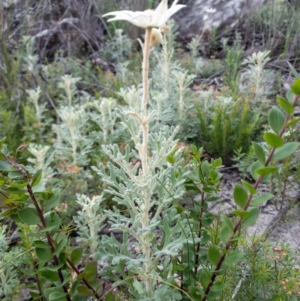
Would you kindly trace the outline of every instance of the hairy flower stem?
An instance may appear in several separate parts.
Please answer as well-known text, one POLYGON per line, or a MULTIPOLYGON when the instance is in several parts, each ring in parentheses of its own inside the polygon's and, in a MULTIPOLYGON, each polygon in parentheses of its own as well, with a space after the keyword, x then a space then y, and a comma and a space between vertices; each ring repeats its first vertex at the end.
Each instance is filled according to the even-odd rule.
POLYGON ((149 71, 149 58, 151 42, 151 34, 152 28, 147 28, 145 35, 145 40, 143 48, 143 59, 142 68, 143 88, 143 92, 141 108, 142 120, 143 137, 142 146, 140 154, 141 158, 143 174, 144 176, 148 174, 149 170, 148 169, 148 142, 149 126, 149 122, 147 114, 147 107, 149 91, 148 73, 149 71))
MULTIPOLYGON (((143 93, 141 109, 142 125, 143 137, 141 149, 140 154, 142 165, 143 176, 146 178, 149 174, 148 159, 148 144, 149 124, 149 120, 147 114, 147 107, 149 92, 148 74, 149 72, 149 58, 151 43, 151 34, 152 28, 147 28, 145 34, 145 39, 143 49, 142 77, 143 79, 143 93)), ((142 250, 144 255, 146 259, 145 267, 145 271, 146 275, 149 275, 151 271, 151 255, 150 240, 149 233, 146 233, 144 238, 142 250)), ((147 191, 146 195, 145 200, 144 208, 141 220, 142 227, 144 228, 148 227, 149 221, 149 215, 151 195, 148 187, 144 187, 147 191)), ((145 278, 145 288, 148 295, 150 297, 152 293, 152 280, 149 278, 145 278)))
MULTIPOLYGON (((230 248, 232 244, 232 240, 237 232, 238 232, 241 226, 242 220, 242 218, 240 218, 235 225, 233 232, 230 237, 225 247, 226 253, 223 253, 223 254, 220 258, 212 275, 210 282, 207 287, 205 291, 205 293, 201 300, 202 301, 206 301, 209 293, 213 284, 216 279, 217 275, 221 268, 226 256, 227 252, 230 248)), ((288 122, 289 122, 292 116, 290 115, 286 115, 285 121, 278 135, 279 137, 283 137, 282 136, 286 130, 288 122)), ((267 167, 271 161, 275 151, 275 148, 272 148, 268 156, 264 166, 267 167)), ((246 211, 250 205, 250 204, 252 200, 253 196, 251 193, 248 197, 247 201, 243 208, 244 211, 246 211)), ((259 176, 253 186, 256 190, 257 189, 263 177, 259 176)), ((294 108, 296 104, 300 97, 300 95, 294 97, 293 106, 294 108)))

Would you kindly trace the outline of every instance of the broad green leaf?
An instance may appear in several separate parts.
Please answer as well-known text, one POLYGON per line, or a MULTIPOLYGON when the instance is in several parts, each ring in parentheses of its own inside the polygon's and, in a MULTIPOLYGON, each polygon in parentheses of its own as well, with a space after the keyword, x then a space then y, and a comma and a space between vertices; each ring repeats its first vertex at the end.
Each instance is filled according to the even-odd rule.
POLYGON ((25 208, 18 211, 18 215, 22 222, 23 222, 28 225, 37 225, 40 221, 39 215, 38 214, 36 210, 37 209, 31 208, 25 208))
POLYGON ((214 202, 220 200, 220 196, 216 196, 212 195, 214 196, 210 196, 204 200, 207 202, 214 202))
POLYGON ((189 294, 192 298, 193 301, 201 301, 204 294, 203 290, 198 286, 190 286, 189 289, 189 294))
POLYGON ((231 235, 232 235, 233 232, 232 231, 229 227, 225 226, 223 226, 220 232, 220 235, 222 242, 226 244, 229 240, 231 235))
POLYGON ((224 264, 228 265, 232 265, 238 262, 244 255, 245 254, 241 251, 239 250, 235 250, 237 251, 234 251, 229 254, 225 257, 224 264))
POLYGON ((97 266, 96 262, 92 262, 88 263, 84 269, 85 277, 86 280, 89 281, 93 281, 97 276, 97 266))
POLYGON ((247 211, 250 215, 242 220, 241 224, 243 227, 247 227, 251 226, 256 223, 257 220, 259 215, 259 208, 257 207, 251 208, 249 207, 247 211))
POLYGON ((8 162, 4 161, 1 160, 0 163, 0 170, 4 171, 8 171, 8 172, 12 171, 16 171, 15 170, 8 162))
POLYGON ((77 265, 80 261, 82 256, 83 250, 82 248, 76 248, 72 250, 70 258, 73 264, 77 265))
POLYGON ((300 95, 300 78, 298 78, 292 83, 291 88, 292 92, 297 95, 300 95))
POLYGON ((256 173, 259 175, 263 176, 271 174, 277 172, 278 168, 279 167, 264 167, 259 169, 258 170, 257 168, 256 173))
POLYGON ((48 268, 44 268, 40 270, 39 273, 40 276, 53 283, 54 282, 58 281, 59 279, 58 273, 50 270, 48 268))
POLYGON ((42 261, 46 262, 51 261, 53 257, 49 246, 48 245, 48 249, 44 248, 35 247, 35 251, 38 258, 42 261))
POLYGON ((201 273, 200 271, 199 281, 204 289, 207 287, 211 280, 211 276, 209 271, 205 268, 202 268, 201 273))
POLYGON ((255 188, 254 189, 253 185, 243 180, 241 180, 241 181, 243 185, 248 191, 251 195, 255 195, 257 192, 255 188))
POLYGON ((234 227, 232 220, 225 215, 221 215, 221 219, 224 225, 228 227, 232 232, 234 227))
POLYGON ((292 105, 285 99, 279 96, 277 96, 277 100, 282 109, 283 109, 288 113, 286 114, 293 115, 294 113, 294 109, 292 105))
POLYGON ((33 245, 36 247, 41 248, 48 249, 49 247, 48 243, 44 241, 40 240, 35 240, 37 241, 33 241, 33 245))
POLYGON ((273 158, 275 160, 281 160, 286 158, 291 155, 299 148, 300 144, 300 143, 296 142, 289 142, 287 143, 281 147, 276 149, 274 153, 273 158))
POLYGON ((17 171, 10 171, 7 176, 9 177, 7 178, 14 179, 23 179, 23 177, 22 173, 21 173, 17 171))
POLYGON ((69 293, 70 293, 71 297, 72 296, 77 292, 77 288, 80 284, 80 281, 76 279, 73 283, 69 293))
POLYGON ((209 261, 214 265, 217 265, 219 260, 221 256, 219 249, 215 246, 214 245, 210 245, 208 249, 208 257, 209 261))
POLYGON ((233 210, 233 213, 239 217, 244 218, 249 217, 250 215, 250 213, 246 211, 238 210, 233 210))
POLYGON ((224 282, 218 281, 216 282, 215 282, 211 288, 211 290, 215 292, 222 291, 226 288, 226 284, 224 282))
POLYGON ((44 205, 43 207, 45 211, 47 211, 53 208, 59 203, 60 197, 58 192, 56 191, 54 191, 52 196, 48 199, 46 200, 44 205))
POLYGON ((253 142, 253 146, 255 153, 256 156, 259 161, 262 165, 264 165, 266 160, 265 155, 265 153, 261 145, 257 143, 253 142))
POLYGON ((114 293, 111 291, 109 291, 105 296, 105 301, 116 301, 116 299, 114 293))
POLYGON ((39 185, 39 183, 42 178, 42 169, 41 169, 37 171, 34 176, 32 180, 32 187, 36 186, 38 183, 39 185))
POLYGON ((61 252, 67 243, 68 242, 67 238, 63 239, 62 239, 55 248, 55 250, 54 254, 57 255, 61 252))
POLYGON ((82 296, 92 296, 94 295, 92 291, 85 286, 81 285, 80 284, 77 288, 78 293, 82 296))
POLYGON ((205 213, 202 218, 202 223, 204 227, 206 227, 210 225, 211 225, 215 218, 215 215, 209 212, 207 213, 205 213))
MULTIPOLYGON (((253 163, 251 167, 251 174, 254 179, 254 180, 258 180, 256 179, 260 176, 255 172, 259 169, 263 168, 265 166, 263 165, 258 161, 257 161, 253 163)), ((263 182, 268 181, 271 177, 272 175, 271 174, 263 176, 262 180, 261 181, 263 182)))
POLYGON ((268 117, 269 124, 272 130, 277 134, 279 134, 280 130, 281 130, 285 122, 285 116, 281 110, 275 106, 274 105, 268 117))
POLYGON ((294 117, 288 122, 286 127, 289 128, 289 127, 293 127, 299 123, 300 121, 300 117, 294 117))
POLYGON ((49 299, 51 294, 54 293, 59 293, 63 294, 64 293, 62 288, 56 287, 52 287, 50 288, 46 288, 43 292, 43 293, 45 296, 47 300, 51 300, 49 299))
POLYGON ((260 205, 273 198, 274 196, 274 195, 270 193, 266 193, 266 194, 261 195, 254 198, 253 199, 251 202, 251 206, 256 206, 260 205))
POLYGON ((269 132, 265 132, 264 135, 264 139, 268 144, 269 145, 275 148, 278 148, 284 145, 284 141, 278 136, 274 133, 269 132))
POLYGON ((49 301, 61 300, 65 300, 66 293, 56 292, 54 292, 50 294, 49 297, 49 301))
POLYGON ((58 216, 56 212, 52 211, 51 212, 47 212, 45 215, 45 219, 47 227, 54 227, 53 230, 50 231, 51 234, 53 234, 57 232, 59 230, 61 223, 60 217, 58 216))
POLYGON ((234 201, 239 207, 243 208, 247 201, 248 197, 247 191, 240 185, 238 184, 236 184, 234 188, 233 195, 234 201))
POLYGON ((202 162, 201 167, 201 173, 203 176, 204 177, 208 176, 210 167, 210 163, 209 165, 208 160, 207 162, 206 160, 202 162))

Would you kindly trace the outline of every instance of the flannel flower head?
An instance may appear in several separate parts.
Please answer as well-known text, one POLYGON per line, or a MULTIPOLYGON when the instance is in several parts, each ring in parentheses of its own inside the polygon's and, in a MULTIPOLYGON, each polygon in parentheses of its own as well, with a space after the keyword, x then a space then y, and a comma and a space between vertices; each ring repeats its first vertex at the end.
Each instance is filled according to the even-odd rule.
POLYGON ((105 17, 110 16, 114 16, 113 18, 108 20, 108 22, 116 21, 121 20, 127 21, 131 23, 136 26, 144 28, 159 28, 163 26, 172 15, 185 6, 186 5, 177 5, 178 0, 175 0, 168 10, 168 0, 162 0, 155 10, 137 11, 135 12, 127 10, 111 12, 102 16, 105 17))

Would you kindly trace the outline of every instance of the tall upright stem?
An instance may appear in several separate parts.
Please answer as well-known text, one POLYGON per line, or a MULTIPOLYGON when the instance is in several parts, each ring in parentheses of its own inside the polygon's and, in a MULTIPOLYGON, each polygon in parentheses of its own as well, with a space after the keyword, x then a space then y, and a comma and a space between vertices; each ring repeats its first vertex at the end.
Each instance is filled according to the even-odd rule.
MULTIPOLYGON (((151 43, 151 34, 152 28, 146 28, 145 39, 143 50, 143 62, 142 66, 143 88, 143 95, 141 107, 142 126, 143 136, 142 144, 140 154, 142 165, 143 176, 147 176, 149 174, 148 159, 148 144, 149 124, 149 120, 147 114, 147 107, 149 92, 148 74, 149 70, 149 58, 151 43)), ((148 275, 150 274, 152 265, 151 258, 150 237, 148 232, 144 237, 143 248, 142 246, 143 253, 146 259, 145 265, 145 274, 148 275)), ((144 208, 141 220, 142 226, 144 228, 148 227, 149 221, 149 215, 151 195, 148 187, 145 187, 145 199, 144 208)), ((152 280, 149 278, 145 278, 145 287, 148 297, 151 297, 152 293, 152 280)))
POLYGON ((147 107, 149 91, 148 75, 149 69, 149 57, 151 42, 151 34, 152 28, 147 28, 145 34, 145 40, 143 50, 143 62, 142 67, 143 89, 143 94, 141 107, 142 113, 142 118, 143 138, 142 145, 140 154, 141 158, 143 174, 146 175, 148 172, 148 143, 149 123, 147 113, 147 107))

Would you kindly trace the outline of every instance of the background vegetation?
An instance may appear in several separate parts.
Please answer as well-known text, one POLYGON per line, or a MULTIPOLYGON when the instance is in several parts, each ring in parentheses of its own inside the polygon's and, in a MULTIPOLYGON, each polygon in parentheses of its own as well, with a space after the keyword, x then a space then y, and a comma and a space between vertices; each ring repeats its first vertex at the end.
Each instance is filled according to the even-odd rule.
MULTIPOLYGON (((93 268, 88 263, 105 257, 111 241, 106 241, 99 252, 100 240, 98 233, 105 225, 103 209, 122 210, 126 209, 113 198, 98 166, 101 161, 104 169, 109 166, 109 153, 102 150, 101 145, 116 144, 125 153, 134 145, 117 110, 139 107, 141 92, 140 79, 142 54, 136 38, 141 36, 142 30, 120 22, 108 25, 101 17, 103 13, 120 9, 143 10, 147 7, 155 8, 160 1, 54 1, 6 1, 0 4, 0 118, 1 138, 6 137, 4 147, 10 160, 16 160, 29 174, 38 176, 38 171, 42 170, 38 186, 46 191, 41 197, 41 202, 53 197, 53 209, 62 221, 60 225, 63 235, 54 237, 57 246, 72 234, 79 236, 70 245, 86 247, 80 262, 88 275, 93 268)), ((216 170, 222 165, 235 166, 249 178, 251 173, 247 167, 256 160, 252 142, 264 151, 263 132, 268 128, 268 113, 276 102, 276 95, 281 94, 291 102, 293 97, 288 91, 295 77, 288 64, 299 70, 300 62, 300 3, 289 1, 272 1, 223 37, 213 28, 209 42, 202 42, 200 36, 183 45, 176 41, 176 25, 170 22, 166 37, 167 43, 152 51, 150 64, 151 86, 149 109, 158 112, 150 125, 154 136, 165 126, 175 127, 179 125, 177 149, 182 149, 185 164, 169 153, 168 163, 183 166, 191 161, 202 166, 204 159, 208 159, 210 173, 205 180, 193 178, 194 184, 199 182, 216 194, 219 188, 219 178, 216 170)), ((277 252, 263 240, 244 237, 240 247, 245 251, 244 266, 232 262, 234 268, 222 276, 228 285, 214 300, 227 300, 234 295, 235 300, 297 300, 299 293, 299 271, 295 268, 296 256, 288 246, 283 244, 277 252)), ((5 190, 1 190, 0 203, 2 214, 0 230, 0 297, 4 300, 16 300, 23 284, 28 282, 34 298, 40 299, 36 286, 47 286, 51 277, 40 277, 41 283, 30 281, 40 269, 45 268, 48 258, 29 251, 41 247, 34 244, 33 234, 38 230, 25 222, 18 233, 21 243, 17 246, 11 246, 17 219, 8 218, 4 194, 5 190), (38 267, 40 260, 44 265, 38 267)), ((180 274, 181 284, 177 286, 197 300, 197 264, 207 264, 207 257, 191 261, 185 267, 186 255, 197 256, 198 243, 196 239, 193 251, 187 243, 181 258, 174 259, 170 273, 180 274)), ((201 243, 207 243, 206 238, 223 240, 215 234, 227 223, 219 217, 214 218, 196 202, 191 214, 201 211, 200 219, 194 218, 192 225, 182 224, 182 228, 189 227, 196 233, 199 221, 205 219, 201 243)), ((122 274, 123 265, 119 270, 104 268, 98 274, 105 275, 106 282, 100 283, 107 300, 126 300, 134 297, 138 289, 128 266, 127 290, 121 284, 117 293, 105 295, 106 286, 114 282, 116 273, 122 274)), ((299 174, 297 161, 287 160, 272 180, 284 187, 291 168, 299 174)), ((299 140, 295 130, 285 139, 289 142, 299 140)), ((6 178, 0 184, 7 186, 6 169, 2 166, 1 177, 6 178)), ((130 157, 132 168, 138 168, 138 158, 130 157)), ((169 294, 175 301, 187 297, 181 292, 180 296, 169 294)), ((170 280, 166 273, 165 278, 176 287, 175 279, 170 280)), ((178 209, 184 222, 186 212, 178 209)), ((177 204, 180 209, 184 204, 184 198, 177 204)), ((170 211, 167 218, 171 221, 174 217, 170 211)), ((172 264, 162 260, 161 264, 167 266, 172 264)), ((17 175, 14 184, 21 184, 17 175)), ((169 229, 175 236, 177 229, 169 229)), ((10 210, 16 209, 13 201, 10 210)))

